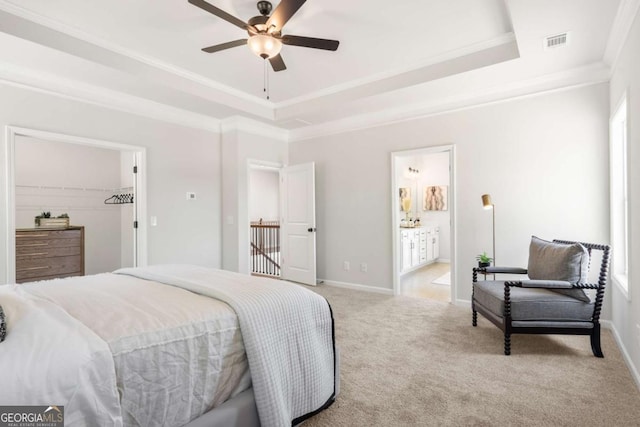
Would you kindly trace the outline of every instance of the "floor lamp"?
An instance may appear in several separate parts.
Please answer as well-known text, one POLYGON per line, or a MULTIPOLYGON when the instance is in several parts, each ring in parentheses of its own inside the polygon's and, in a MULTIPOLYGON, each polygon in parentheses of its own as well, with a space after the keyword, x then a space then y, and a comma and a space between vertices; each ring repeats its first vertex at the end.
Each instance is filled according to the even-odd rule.
POLYGON ((495 207, 493 203, 489 194, 485 194, 481 196, 484 209, 491 209, 492 211, 493 222, 492 223, 493 250, 492 254, 493 258, 494 266, 496 266, 495 239, 495 207))

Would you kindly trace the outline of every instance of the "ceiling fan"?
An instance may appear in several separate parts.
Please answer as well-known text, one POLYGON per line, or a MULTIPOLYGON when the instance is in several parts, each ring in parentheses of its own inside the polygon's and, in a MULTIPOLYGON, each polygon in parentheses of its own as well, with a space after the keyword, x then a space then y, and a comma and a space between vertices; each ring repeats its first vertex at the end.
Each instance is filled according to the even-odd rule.
POLYGON ((340 41, 308 37, 281 34, 282 28, 307 0, 282 0, 269 17, 273 5, 268 1, 257 1, 257 8, 261 15, 253 17, 247 23, 233 16, 203 0, 187 0, 192 4, 248 32, 249 38, 241 39, 203 48, 204 52, 211 53, 243 45, 248 44, 252 51, 264 59, 268 59, 274 71, 281 71, 287 69, 280 53, 283 44, 325 50, 336 51, 340 41))

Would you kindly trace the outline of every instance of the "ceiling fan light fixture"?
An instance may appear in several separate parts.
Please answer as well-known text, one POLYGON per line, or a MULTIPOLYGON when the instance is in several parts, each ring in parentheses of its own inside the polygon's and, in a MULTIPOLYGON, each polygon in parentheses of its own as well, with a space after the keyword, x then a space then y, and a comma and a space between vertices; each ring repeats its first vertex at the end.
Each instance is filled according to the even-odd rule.
POLYGON ((282 46, 282 41, 272 36, 265 34, 257 34, 252 36, 248 39, 247 43, 253 52, 264 59, 268 59, 273 57, 279 54, 281 50, 282 46))

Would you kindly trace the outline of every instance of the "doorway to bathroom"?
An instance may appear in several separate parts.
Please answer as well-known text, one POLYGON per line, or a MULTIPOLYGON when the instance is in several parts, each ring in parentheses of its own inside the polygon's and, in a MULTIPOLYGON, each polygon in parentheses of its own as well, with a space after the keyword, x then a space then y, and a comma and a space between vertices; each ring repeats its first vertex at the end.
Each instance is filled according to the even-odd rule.
POLYGON ((392 153, 393 223, 394 294, 450 302, 455 300, 455 217, 454 146, 450 145, 392 153))

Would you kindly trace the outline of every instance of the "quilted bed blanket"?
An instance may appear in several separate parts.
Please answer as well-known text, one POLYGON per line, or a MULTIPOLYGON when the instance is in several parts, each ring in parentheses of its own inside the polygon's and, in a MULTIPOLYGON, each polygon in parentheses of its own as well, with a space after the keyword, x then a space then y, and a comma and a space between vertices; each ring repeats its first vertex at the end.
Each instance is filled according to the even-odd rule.
POLYGON ((289 426, 297 424, 332 404, 335 398, 335 352, 333 319, 329 304, 324 298, 302 287, 271 279, 259 279, 230 272, 186 265, 161 265, 149 267, 117 270, 115 274, 123 274, 171 285, 224 301, 232 307, 238 316, 252 379, 256 403, 262 426, 289 426))

